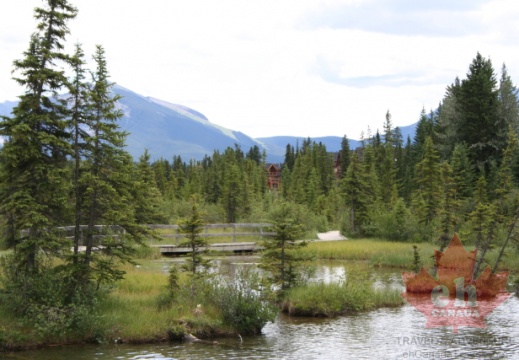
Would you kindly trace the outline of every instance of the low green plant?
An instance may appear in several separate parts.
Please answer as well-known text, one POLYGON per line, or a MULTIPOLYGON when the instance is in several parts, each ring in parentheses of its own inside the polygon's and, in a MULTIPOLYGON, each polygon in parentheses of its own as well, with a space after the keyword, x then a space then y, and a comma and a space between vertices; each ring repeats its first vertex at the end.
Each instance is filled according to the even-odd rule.
POLYGON ((399 294, 399 290, 386 288, 380 289, 374 289, 368 277, 363 273, 351 272, 345 280, 335 283, 327 283, 321 282, 313 283, 291 289, 287 293, 282 304, 282 310, 292 315, 307 316, 318 316, 329 317, 369 310, 380 307, 395 306, 403 305, 403 301, 399 294))
MULTIPOLYGON (((317 259, 338 260, 365 261, 369 262, 372 266, 381 267, 390 267, 411 269, 414 257, 413 250, 408 243, 400 242, 391 242, 374 239, 359 239, 357 240, 351 240, 328 242, 311 242, 305 247, 297 250, 298 254, 303 255, 317 259)), ((422 259, 424 259, 424 265, 428 266, 432 265, 432 260, 431 256, 436 248, 433 244, 424 243, 420 246, 419 253, 422 259)))
POLYGON ((38 271, 28 272, 18 272, 15 263, 11 260, 14 254, 1 258, 0 301, 4 310, 14 315, 16 322, 20 322, 20 327, 30 328, 38 341, 60 341, 64 342, 68 340, 95 341, 103 336, 103 328, 98 310, 99 299, 105 294, 101 289, 97 289, 92 282, 80 282, 69 272, 67 267, 41 262, 38 271))
POLYGON ((218 307, 222 317, 223 324, 232 327, 237 332, 242 335, 253 334, 259 334, 264 325, 269 321, 273 321, 277 313, 277 309, 263 298, 259 275, 253 271, 242 271, 237 273, 234 279, 218 279, 218 281, 213 283, 213 298, 218 307))

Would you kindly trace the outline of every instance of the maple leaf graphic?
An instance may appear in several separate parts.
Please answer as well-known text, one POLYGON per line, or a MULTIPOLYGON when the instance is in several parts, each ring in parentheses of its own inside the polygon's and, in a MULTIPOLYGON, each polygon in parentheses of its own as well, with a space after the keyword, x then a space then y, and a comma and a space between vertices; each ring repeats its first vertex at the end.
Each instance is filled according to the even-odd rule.
POLYGON ((472 277, 477 254, 477 250, 467 252, 458 237, 455 233, 445 252, 435 251, 435 257, 438 279, 431 276, 423 267, 418 274, 403 272, 402 276, 407 290, 400 295, 427 318, 426 328, 452 326, 456 334, 459 326, 479 327, 483 329, 486 325, 484 318, 498 306, 512 295, 505 290, 509 272, 502 272, 494 274, 488 266, 475 281, 472 277))

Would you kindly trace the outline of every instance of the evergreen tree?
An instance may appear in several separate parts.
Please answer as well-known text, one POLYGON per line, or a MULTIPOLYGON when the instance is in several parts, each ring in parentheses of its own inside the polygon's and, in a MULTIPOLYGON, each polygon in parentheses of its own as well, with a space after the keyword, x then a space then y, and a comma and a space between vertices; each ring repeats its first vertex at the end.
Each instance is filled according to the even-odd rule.
POLYGON ((438 108, 438 112, 437 121, 434 127, 434 134, 437 141, 436 145, 440 153, 441 159, 445 160, 449 159, 454 149, 454 145, 461 143, 459 136, 463 130, 460 127, 462 122, 461 119, 462 114, 459 103, 461 82, 457 77, 454 83, 447 87, 446 94, 442 102, 438 108))
POLYGON ((178 221, 179 228, 179 232, 185 236, 186 240, 179 245, 190 248, 190 255, 186 262, 182 267, 183 270, 190 273, 194 277, 202 277, 210 267, 210 261, 203 258, 203 247, 207 246, 207 242, 205 238, 201 237, 200 235, 203 230, 204 221, 203 220, 204 213, 199 210, 198 200, 196 196, 191 196, 191 206, 189 216, 178 221))
POLYGON ((467 147, 463 144, 456 144, 450 162, 452 169, 453 179, 456 199, 460 200, 468 197, 472 194, 474 179, 474 168, 470 161, 467 147))
POLYGON ((361 233, 363 225, 367 223, 369 218, 368 213, 369 207, 373 200, 372 188, 369 183, 370 180, 367 176, 356 154, 351 157, 350 167, 348 167, 345 178, 342 181, 341 185, 347 207, 349 208, 349 224, 350 228, 353 233, 361 233))
POLYGON ((394 129, 392 128, 391 115, 388 110, 386 116, 386 120, 384 126, 384 143, 379 145, 379 158, 377 162, 378 175, 379 181, 380 179, 381 200, 387 209, 391 209, 393 205, 396 201, 398 196, 396 174, 397 170, 395 160, 395 142, 394 129))
POLYGON ((244 207, 244 181, 243 174, 240 170, 240 164, 238 159, 242 159, 241 157, 236 155, 236 151, 231 148, 227 148, 224 154, 222 168, 218 170, 222 172, 222 192, 220 200, 226 214, 227 222, 232 223, 236 222, 240 212, 244 207))
POLYGON ((433 145, 432 139, 431 137, 427 137, 424 144, 424 152, 422 160, 415 166, 415 180, 417 188, 415 196, 415 205, 418 209, 418 213, 420 214, 420 222, 429 225, 433 220, 437 214, 439 209, 439 202, 441 190, 441 185, 439 177, 439 156, 433 145))
POLYGON ((458 98, 461 114, 457 137, 459 141, 468 145, 472 163, 477 166, 476 171, 483 171, 487 175, 492 165, 498 163, 506 142, 506 126, 499 118, 499 109, 497 83, 491 61, 487 60, 478 53, 476 57, 470 65, 466 80, 462 81, 458 98))
POLYGON ((281 204, 274 208, 270 215, 270 221, 273 225, 271 230, 277 234, 271 239, 264 241, 264 245, 265 249, 262 255, 260 267, 269 272, 268 278, 270 285, 280 286, 280 296, 285 291, 297 285, 301 280, 301 263, 306 260, 293 251, 306 245, 307 243, 303 241, 297 242, 306 230, 298 214, 297 206, 283 201, 281 204))
POLYGON ((413 187, 414 171, 414 156, 410 137, 408 137, 405 148, 404 148, 401 163, 400 161, 397 163, 401 164, 398 174, 399 195, 407 202, 409 201, 413 187))
POLYGON ((71 110, 70 125, 72 137, 72 145, 74 166, 73 177, 73 200, 75 204, 74 235, 73 261, 76 266, 78 263, 79 247, 82 239, 81 224, 84 219, 82 201, 82 194, 85 190, 80 187, 80 181, 83 170, 81 166, 82 159, 86 154, 86 148, 89 135, 87 131, 91 125, 92 111, 90 97, 90 85, 86 80, 86 74, 84 54, 80 44, 76 44, 76 50, 72 59, 73 71, 74 76, 70 84, 69 89, 70 96, 69 103, 71 110))
POLYGON ((497 210, 494 204, 489 203, 487 195, 487 183, 484 174, 480 174, 476 186, 474 199, 476 203, 474 210, 469 214, 468 218, 472 234, 474 234, 476 239, 475 247, 477 251, 478 257, 473 270, 473 277, 477 278, 481 266, 485 260, 485 256, 488 250, 490 250, 496 235, 496 212, 497 210))
POLYGON ((348 137, 344 135, 341 142, 340 159, 340 167, 341 169, 340 178, 344 177, 349 166, 350 160, 350 149, 348 137))
POLYGON ((157 185, 155 174, 150 163, 150 154, 146 148, 144 152, 140 157, 136 167, 135 175, 136 175, 134 192, 135 206, 135 215, 137 223, 142 224, 156 224, 165 223, 167 220, 162 210, 163 208, 163 198, 157 185))
POLYGON ((287 143, 285 155, 284 166, 289 169, 288 170, 292 171, 293 168, 295 163, 295 151, 293 146, 287 143))
POLYGON ((413 152, 414 156, 415 164, 421 160, 423 156, 425 142, 428 136, 432 138, 433 134, 433 124, 431 119, 427 115, 424 108, 423 108, 420 114, 420 118, 418 122, 413 142, 413 152))
POLYGON ((263 155, 260 150, 260 148, 256 145, 252 146, 247 153, 246 158, 252 160, 258 165, 260 165, 262 162, 263 164, 263 155))
POLYGON ((0 201, 3 212, 13 218, 13 227, 19 232, 25 230, 16 245, 16 265, 20 271, 31 273, 38 272, 38 256, 43 249, 47 254, 59 255, 63 245, 53 229, 63 220, 68 198, 68 185, 65 166, 66 157, 71 151, 69 142, 70 136, 67 131, 67 121, 68 111, 63 100, 57 97, 58 92, 66 87, 67 79, 61 67, 71 65, 71 58, 63 52, 65 38, 68 33, 67 22, 76 16, 77 11, 65 0, 47 0, 45 8, 35 8, 35 17, 38 21, 37 32, 32 35, 29 48, 24 54, 24 58, 14 62, 16 82, 26 89, 22 95, 10 118, 4 117, 0 127, 0 134, 6 138, 1 153, 2 168, 0 172, 0 201))
POLYGON ((441 196, 438 214, 440 218, 440 222, 441 232, 439 240, 440 240, 440 251, 443 252, 451 239, 454 232, 456 232, 455 228, 458 224, 459 220, 459 215, 458 213, 461 203, 457 194, 456 182, 454 182, 453 169, 447 161, 441 163, 440 167, 441 191, 441 196))
POLYGON ((499 111, 500 123, 504 125, 502 129, 504 131, 511 127, 514 131, 519 132, 519 91, 512 81, 505 64, 502 65, 501 76, 499 84, 498 96, 499 104, 499 111))
POLYGON ((98 286, 102 283, 111 283, 121 278, 125 273, 117 268, 117 261, 131 261, 133 250, 132 243, 142 243, 145 238, 150 235, 149 231, 136 224, 132 201, 132 192, 134 188, 132 177, 133 162, 130 155, 124 150, 126 133, 120 130, 117 122, 123 115, 117 108, 118 97, 111 94, 113 83, 109 83, 109 76, 103 48, 98 45, 94 57, 96 64, 90 96, 90 106, 92 113, 83 153, 83 167, 79 181, 79 186, 81 195, 79 199, 82 209, 82 217, 88 227, 83 235, 85 248, 82 258, 81 278, 95 281, 98 286))

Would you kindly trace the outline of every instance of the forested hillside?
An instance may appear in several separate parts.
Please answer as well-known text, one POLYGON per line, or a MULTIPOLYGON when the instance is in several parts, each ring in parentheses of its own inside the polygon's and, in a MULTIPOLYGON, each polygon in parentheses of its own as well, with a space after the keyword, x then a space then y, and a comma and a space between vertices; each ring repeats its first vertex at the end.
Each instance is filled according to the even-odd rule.
POLYGON ((519 151, 518 147, 519 113, 517 90, 504 65, 498 76, 491 62, 478 53, 469 65, 466 77, 449 84, 436 112, 416 111, 420 118, 414 138, 404 138, 387 113, 382 133, 367 134, 357 149, 350 148, 348 137, 343 137, 339 155, 330 153, 325 145, 306 139, 298 146, 286 145, 279 189, 268 189, 265 154, 257 145, 245 150, 238 146, 208 154, 201 160, 184 161, 179 155, 151 162, 151 154, 145 151, 136 163, 124 148, 127 135, 116 123, 124 115, 116 105, 119 97, 113 94, 104 48, 98 45, 93 54, 95 69, 87 69, 83 48, 78 43, 73 54, 63 52, 68 23, 78 11, 65 0, 48 0, 45 7, 34 10, 38 25, 22 58, 14 62, 14 78, 25 90, 10 116, 1 118, 0 135, 5 139, 0 154, 0 211, 4 248, 14 250, 2 259, 2 301, 16 314, 30 318, 37 315, 42 322, 59 309, 67 326, 73 326, 92 308, 101 285, 110 285, 123 276, 119 263, 131 260, 137 247, 152 236, 144 224, 175 223, 189 215, 193 198, 198 201, 206 223, 266 221, 279 203, 289 202, 312 238, 316 232, 339 228, 349 237, 372 237, 413 242, 437 242, 441 250, 456 231, 479 249, 475 273, 486 262, 485 253, 492 248, 503 249, 499 256, 516 256, 515 224, 519 215, 519 151))

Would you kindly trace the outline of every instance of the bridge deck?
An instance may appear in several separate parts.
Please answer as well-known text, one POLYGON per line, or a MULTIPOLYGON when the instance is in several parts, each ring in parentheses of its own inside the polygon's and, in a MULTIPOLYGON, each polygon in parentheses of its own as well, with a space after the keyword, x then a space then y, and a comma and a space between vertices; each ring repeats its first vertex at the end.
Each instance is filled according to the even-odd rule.
MULTIPOLYGON (((209 246, 200 248, 201 251, 214 251, 237 252, 252 252, 264 249, 259 245, 254 242, 234 242, 232 243, 220 243, 210 244, 209 246)), ((162 255, 175 255, 186 254, 191 252, 191 247, 181 247, 174 245, 154 245, 154 247, 158 247, 162 255)))

